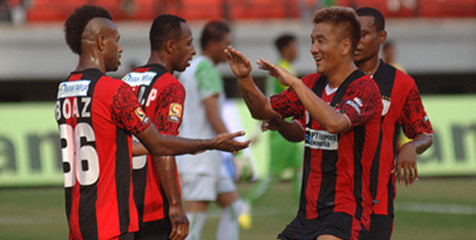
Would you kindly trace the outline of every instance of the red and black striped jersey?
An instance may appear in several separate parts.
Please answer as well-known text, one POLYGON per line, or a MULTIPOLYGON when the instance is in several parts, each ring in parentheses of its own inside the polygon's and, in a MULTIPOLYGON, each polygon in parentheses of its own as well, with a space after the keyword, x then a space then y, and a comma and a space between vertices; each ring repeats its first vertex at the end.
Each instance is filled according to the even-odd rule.
POLYGON ((383 108, 381 125, 382 129, 377 151, 372 165, 371 174, 371 191, 374 205, 373 207, 374 213, 384 215, 393 215, 393 201, 396 193, 395 180, 391 173, 395 166, 395 160, 397 155, 398 145, 398 138, 401 128, 407 137, 411 139, 422 133, 433 134, 432 127, 422 104, 418 89, 414 81, 411 77, 381 60, 373 78, 379 87, 382 96, 383 108))
MULTIPOLYGON (((182 121, 183 108, 185 97, 185 90, 182 84, 161 65, 152 64, 136 68, 135 71, 128 74, 122 79, 130 85, 131 85, 144 109, 161 134, 175 136, 179 134, 179 128, 182 121)), ((162 219, 168 215, 168 201, 164 191, 160 184, 160 180, 152 156, 150 155, 146 157, 134 157, 133 162, 134 196, 138 210, 140 220, 146 222, 162 219)), ((178 176, 177 176, 177 182, 179 186, 178 176)))
POLYGON ((132 145, 131 136, 143 131, 150 125, 150 121, 142 110, 138 101, 130 86, 119 80, 105 76, 99 69, 88 69, 83 71, 71 73, 67 81, 60 83, 58 91, 55 115, 60 129, 61 149, 63 162, 66 210, 69 223, 71 239, 109 239, 127 232, 133 232, 138 230, 138 221, 137 212, 133 197, 132 172, 132 145))
MULTIPOLYGON (((303 179, 300 201, 300 205, 298 214, 308 219, 313 219, 334 212, 342 212, 358 218, 368 230, 370 221, 371 203, 371 197, 369 189, 370 168, 375 152, 380 130, 380 116, 382 105, 377 85, 367 76, 363 72, 356 70, 341 84, 334 94, 330 94, 322 100, 329 101, 330 105, 347 116, 351 124, 350 129, 338 134, 332 134, 323 129, 307 112, 294 91, 290 89, 270 98, 272 108, 283 117, 294 116, 306 128, 303 179)), ((328 83, 325 75, 315 74, 310 74, 301 79, 318 97, 323 97, 325 89, 328 83)))

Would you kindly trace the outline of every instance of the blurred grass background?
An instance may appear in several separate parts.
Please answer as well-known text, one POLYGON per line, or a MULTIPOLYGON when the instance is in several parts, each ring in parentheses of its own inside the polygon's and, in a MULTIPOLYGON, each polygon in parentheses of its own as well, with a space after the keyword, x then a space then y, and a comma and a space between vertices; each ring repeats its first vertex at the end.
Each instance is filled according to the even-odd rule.
MULTIPOLYGON (((462 239, 476 239, 476 178, 426 178, 419 181, 412 187, 399 186, 396 203, 397 206, 393 239, 402 240, 430 239, 435 240, 462 239)), ((0 189, 0 239, 13 239, 17 240, 30 239, 67 239, 67 227, 64 209, 64 197, 62 188, 38 188, 32 189, 18 188, 16 189, 0 189)), ((251 229, 241 231, 241 239, 251 240, 272 239, 290 222, 297 212, 297 202, 292 193, 292 187, 290 183, 285 182, 274 185, 261 201, 253 207, 253 225, 251 229)), ((215 205, 211 205, 207 222, 203 230, 202 240, 215 239, 215 233, 220 214, 219 210, 215 205)), ((252 184, 239 184, 240 193, 245 194, 251 188, 252 184)))

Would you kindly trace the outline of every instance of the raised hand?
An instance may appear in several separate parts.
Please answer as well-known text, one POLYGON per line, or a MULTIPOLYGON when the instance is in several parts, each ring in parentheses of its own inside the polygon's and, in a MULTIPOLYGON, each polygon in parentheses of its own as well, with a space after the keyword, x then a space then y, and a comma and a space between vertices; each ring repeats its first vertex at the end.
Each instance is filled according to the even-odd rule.
POLYGON ((241 142, 233 140, 233 138, 244 135, 246 133, 242 131, 239 132, 231 133, 222 133, 218 135, 216 135, 218 136, 214 139, 215 143, 214 145, 213 143, 214 149, 231 152, 235 153, 240 150, 244 148, 248 147, 251 140, 248 140, 244 142, 241 142))
POLYGON ((227 56, 230 67, 234 74, 239 78, 245 78, 249 76, 251 72, 252 68, 251 63, 250 65, 250 60, 242 55, 241 53, 230 46, 229 46, 224 50, 227 56))
POLYGON ((263 70, 268 71, 268 75, 269 74, 277 79, 283 85, 288 86, 292 86, 295 82, 300 81, 300 80, 290 73, 281 67, 277 66, 270 62, 262 58, 259 58, 261 59, 257 61, 259 68, 263 70))

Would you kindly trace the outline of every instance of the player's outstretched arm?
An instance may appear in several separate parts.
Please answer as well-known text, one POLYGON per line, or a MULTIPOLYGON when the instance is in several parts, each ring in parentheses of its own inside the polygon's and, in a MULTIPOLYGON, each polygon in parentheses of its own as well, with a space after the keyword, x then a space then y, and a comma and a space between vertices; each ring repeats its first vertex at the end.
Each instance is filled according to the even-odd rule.
POLYGON ((225 50, 228 58, 228 62, 232 71, 236 76, 238 80, 238 85, 242 96, 250 111, 253 118, 261 120, 266 120, 271 119, 278 116, 278 114, 272 110, 267 98, 256 85, 253 79, 250 74, 252 69, 249 59, 245 57, 238 51, 234 49, 229 45, 225 50))
POLYGON ((268 71, 269 74, 278 79, 278 81, 282 84, 290 86, 294 91, 303 105, 312 117, 314 119, 325 129, 330 133, 339 133, 346 130, 350 127, 350 121, 345 115, 336 111, 316 95, 300 80, 282 68, 277 66, 266 60, 261 58, 261 59, 257 61, 259 68, 268 71))
POLYGON ((135 135, 147 149, 149 153, 155 156, 170 155, 178 155, 192 153, 196 153, 201 151, 213 149, 232 152, 238 151, 249 146, 250 141, 241 142, 233 140, 233 138, 244 135, 244 132, 226 133, 219 134, 215 139, 190 139, 160 134, 153 123, 145 131, 135 135))
POLYGON ((418 135, 411 141, 406 143, 401 147, 397 156, 396 167, 393 172, 396 172, 396 176, 398 180, 399 184, 402 184, 402 174, 405 181, 405 186, 411 186, 414 182, 418 180, 417 159, 417 155, 422 153, 432 145, 432 135, 423 133, 418 135))
POLYGON ((305 131, 301 124, 298 122, 294 120, 290 122, 287 121, 281 118, 273 118, 273 119, 265 121, 264 120, 261 127, 262 131, 271 130, 278 130, 279 133, 287 140, 293 142, 300 142, 304 140, 305 136, 305 131))

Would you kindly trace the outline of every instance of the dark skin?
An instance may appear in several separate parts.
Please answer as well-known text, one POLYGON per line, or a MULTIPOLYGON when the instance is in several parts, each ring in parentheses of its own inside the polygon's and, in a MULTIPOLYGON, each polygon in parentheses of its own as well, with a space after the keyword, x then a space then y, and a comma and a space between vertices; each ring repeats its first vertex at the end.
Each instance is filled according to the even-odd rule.
MULTIPOLYGON (((189 230, 189 222, 183 208, 180 192, 177 182, 177 170, 176 161, 174 156, 162 156, 160 157, 154 157, 154 165, 158 174, 161 186, 164 190, 166 196, 169 203, 168 215, 171 222, 172 228, 169 238, 173 240, 179 240, 184 239, 187 237, 189 230)), ((171 75, 175 71, 183 71, 189 64, 189 62, 196 53, 192 43, 192 35, 189 26, 185 23, 181 23, 181 33, 180 37, 168 39, 164 45, 160 49, 152 50, 151 51, 147 65, 154 64, 158 64, 164 66, 171 75)))
MULTIPOLYGON (((119 60, 122 50, 118 43, 120 36, 113 22, 104 18, 94 18, 88 22, 84 30, 82 38, 82 51, 79 57, 79 61, 76 71, 81 71, 90 68, 96 68, 104 73, 117 70, 119 64, 119 60)), ((136 135, 143 145, 134 144, 134 154, 141 153, 150 153, 155 157, 159 157, 165 155, 173 155, 193 153, 210 149, 216 149, 226 151, 237 151, 248 146, 250 142, 238 142, 233 140, 234 137, 243 135, 243 132, 219 134, 215 139, 198 140, 181 138, 177 137, 161 135, 153 123, 146 130, 136 135)), ((166 173, 171 172, 176 162, 169 160, 162 164, 162 158, 155 158, 154 160, 157 164, 157 171, 159 171, 160 175, 164 175, 163 180, 170 183, 175 182, 175 185, 172 184, 165 187, 165 189, 171 197, 169 200, 172 209, 169 213, 173 226, 173 230, 170 236, 173 239, 183 239, 188 233, 188 221, 183 218, 183 211, 181 208, 181 203, 175 180, 171 174, 167 175, 166 173)))
MULTIPOLYGON (((361 39, 354 54, 354 59, 359 69, 372 76, 377 71, 379 63, 379 54, 380 46, 385 42, 387 35, 385 30, 378 31, 373 16, 359 16, 358 19, 361 25, 361 39)), ((428 134, 419 134, 411 141, 401 146, 397 156, 395 169, 391 172, 396 174, 399 184, 403 184, 403 179, 406 186, 410 186, 418 180, 417 155, 422 153, 432 145, 432 136, 428 134)))

